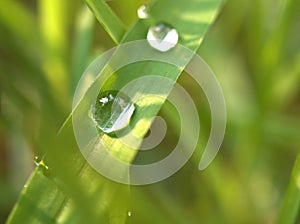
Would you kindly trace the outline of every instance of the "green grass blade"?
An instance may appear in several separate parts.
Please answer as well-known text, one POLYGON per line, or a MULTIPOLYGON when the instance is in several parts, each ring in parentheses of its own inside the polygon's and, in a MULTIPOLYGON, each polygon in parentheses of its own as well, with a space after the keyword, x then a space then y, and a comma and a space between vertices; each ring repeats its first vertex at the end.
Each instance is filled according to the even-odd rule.
POLYGON ((106 3, 104 0, 86 0, 86 2, 89 7, 99 22, 100 22, 111 37, 113 41, 117 44, 119 44, 122 38, 126 31, 124 24, 122 22, 115 14, 106 3))
POLYGON ((175 27, 179 34, 180 38, 179 42, 184 46, 194 51, 198 49, 208 29, 216 17, 217 13, 220 8, 222 1, 220 0, 207 1, 201 0, 177 1, 176 0, 176 4, 168 0, 163 1, 159 1, 152 6, 149 10, 151 13, 151 24, 147 21, 142 20, 138 20, 136 24, 134 24, 130 31, 126 33, 122 42, 126 42, 141 39, 145 39, 146 35, 149 25, 152 25, 156 23, 163 22, 171 25, 175 27))
POLYGON ((94 27, 94 17, 92 13, 88 9, 86 6, 83 6, 78 13, 76 22, 75 27, 75 40, 73 46, 74 46, 72 54, 72 65, 71 69, 72 79, 72 91, 74 92, 78 82, 87 65, 88 65, 91 47, 92 47, 92 42, 94 27))
MULTIPOLYGON (((124 223, 126 219, 128 189, 122 185, 107 180, 92 169, 86 162, 79 151, 74 137, 72 120, 70 116, 56 139, 54 133, 45 135, 43 140, 47 153, 45 163, 51 167, 53 174, 45 180, 43 184, 54 183, 53 187, 40 189, 39 195, 25 190, 10 216, 9 223, 19 223, 29 220, 33 223, 39 223, 39 221, 33 221, 35 216, 39 217, 39 214, 27 212, 29 208, 35 211, 39 211, 40 203, 47 200, 52 201, 60 195, 65 195, 68 199, 55 200, 59 203, 44 203, 41 212, 51 220, 57 223, 73 223, 74 214, 87 219, 92 223, 100 220, 105 224, 107 218, 110 223, 124 223), (31 198, 30 204, 27 198, 31 198), (56 140, 54 144, 52 139, 56 140)), ((163 21, 175 27, 180 35, 180 43, 195 52, 200 45, 208 28, 213 22, 220 8, 221 1, 184 0, 178 1, 167 0, 156 2, 151 9, 153 22, 163 21)), ((105 85, 104 89, 116 89, 141 76, 155 74, 172 79, 175 83, 190 58, 183 58, 181 67, 175 67, 169 64, 150 61, 143 62, 124 67, 113 74, 105 85), (127 74, 134 74, 129 79, 127 74)), ((149 129, 152 119, 158 112, 163 104, 164 100, 151 97, 140 102, 131 123, 133 132, 142 139, 134 143, 136 147, 140 145, 143 137, 149 129)), ((120 144, 120 140, 104 134, 97 139, 102 141, 104 145, 108 146, 110 153, 116 157, 129 163, 134 159, 137 152, 128 146, 120 144)), ((147 21, 138 20, 125 35, 122 42, 145 39, 149 25, 147 21)), ((136 86, 131 90, 137 92, 146 89, 160 93, 164 86, 164 99, 172 89, 172 85, 167 87, 160 84, 146 83, 142 86, 136 86)), ((122 58, 122 51, 116 50, 107 64, 103 68, 97 81, 104 82, 107 74, 110 74, 110 65, 122 58)), ((86 98, 82 98, 72 114, 80 117, 83 110, 90 106, 86 98)), ((34 174, 27 188, 43 186, 34 174)), ((155 52, 151 47, 145 45, 145 52, 132 52, 138 57, 155 52)), ((95 2, 88 0, 89 6, 94 9, 102 5, 102 1, 95 2)), ((92 11, 102 20, 103 15, 108 15, 101 11, 92 11)), ((178 52, 174 51, 166 53, 178 57, 178 52)), ((86 92, 92 91, 95 86, 92 85, 86 92)), ((114 170, 122 175, 124 170, 114 170)), ((109 161, 104 161, 108 168, 110 166, 109 161)), ((157 52, 156 55, 165 55, 157 52)), ((90 138, 99 137, 91 135, 90 138)), ((119 42, 121 37, 117 35, 119 42)), ((109 22, 105 21, 107 27, 109 22)), ((41 172, 40 169, 34 172, 41 172)))
POLYGON ((10 216, 6 223, 22 223, 22 220, 26 220, 26 223, 53 223, 58 215, 62 205, 65 203, 66 197, 59 189, 56 184, 48 180, 41 170, 37 170, 28 181, 24 188, 21 195, 22 199, 14 209, 15 211, 22 207, 23 211, 16 216, 10 216), (47 191, 47 195, 42 194, 47 191), (44 197, 40 197, 41 194, 44 197), (47 205, 51 204, 51 206, 47 205))
POLYGON ((288 187, 285 194, 282 206, 277 223, 282 224, 292 224, 296 222, 297 217, 299 213, 300 199, 300 152, 299 152, 294 165, 288 186, 288 187))
POLYGON ((70 35, 69 33, 70 29, 70 23, 72 7, 73 6, 70 0, 65 1, 53 0, 42 0, 38 2, 39 18, 39 23, 42 42, 42 64, 45 76, 55 94, 57 102, 61 104, 62 108, 67 108, 70 97, 70 80, 68 75, 69 71, 68 58, 69 41, 70 35), (55 73, 53 70, 55 67, 55 73))

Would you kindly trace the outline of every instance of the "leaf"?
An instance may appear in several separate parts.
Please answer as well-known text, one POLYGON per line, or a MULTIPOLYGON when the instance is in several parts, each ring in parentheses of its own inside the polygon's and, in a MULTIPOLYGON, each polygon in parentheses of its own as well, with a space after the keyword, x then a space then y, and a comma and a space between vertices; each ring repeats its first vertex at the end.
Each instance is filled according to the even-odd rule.
POLYGON ((121 21, 114 13, 107 4, 106 4, 104 0, 97 0, 99 1, 91 0, 85 0, 87 4, 100 23, 111 37, 116 44, 119 44, 122 38, 126 31, 124 24, 121 21))
POLYGON ((60 103, 63 109, 67 107, 70 97, 70 80, 68 74, 68 52, 70 35, 69 32, 71 16, 71 11, 73 3, 69 0, 65 1, 53 0, 42 0, 38 1, 39 17, 39 22, 42 45, 41 51, 42 55, 42 65, 45 76, 55 94, 56 101, 60 103), (55 67, 55 73, 53 70, 55 67))
MULTIPOLYGON (((117 48, 106 56, 107 62, 95 61, 93 65, 99 65, 93 71, 92 77, 100 74, 94 83, 89 82, 89 87, 83 87, 77 96, 76 106, 56 138, 54 134, 45 136, 44 146, 47 150, 45 162, 52 170, 51 177, 43 179, 43 186, 50 186, 54 183, 55 187, 43 188, 38 177, 41 170, 37 169, 27 188, 23 191, 22 195, 10 216, 8 223, 17 223, 29 220, 33 223, 41 223, 33 217, 39 217, 40 213, 46 215, 50 219, 62 223, 74 223, 73 216, 77 215, 91 223, 108 219, 110 223, 124 223, 127 216, 128 187, 118 184, 104 178, 88 165, 78 150, 76 139, 74 139, 72 118, 88 126, 80 131, 85 134, 86 140, 92 144, 87 144, 84 152, 91 150, 101 156, 101 147, 105 146, 113 156, 128 163, 132 161, 137 152, 131 148, 138 147, 151 124, 153 117, 157 114, 180 74, 191 58, 191 55, 181 55, 181 51, 177 49, 166 53, 157 52, 148 45, 143 45, 143 52, 130 47, 130 43, 124 47, 117 48), (131 92, 145 94, 151 92, 162 97, 148 97, 138 102, 134 116, 130 124, 133 133, 140 138, 132 142, 132 146, 126 146, 117 138, 101 133, 100 137, 90 127, 89 118, 85 112, 89 109, 91 100, 90 95, 98 92, 100 83, 105 83, 103 90, 120 88, 137 78, 146 76, 144 74, 169 78, 173 82, 168 85, 158 82, 145 82, 140 85, 135 85, 131 88, 131 92), (155 61, 146 61, 132 64, 118 69, 117 63, 127 61, 131 56, 135 61, 148 55, 154 55, 158 58, 170 57, 177 60, 179 57, 181 63, 177 66, 155 61), (54 204, 50 203, 41 203, 48 200, 52 202, 54 198, 60 198, 59 195, 65 195, 68 199, 63 197, 54 204), (41 189, 36 196, 36 192, 27 190, 34 188, 41 189), (104 143, 99 148, 93 141, 104 143), (32 202, 28 204, 27 198, 31 198, 32 202), (117 70, 110 76, 112 69, 117 70), (30 208, 32 213, 25 212, 30 208), (124 58, 124 54, 131 55, 124 58)), ((180 35, 180 43, 195 52, 202 41, 207 30, 214 20, 220 7, 221 1, 206 1, 198 0, 182 1, 165 0, 157 2, 150 8, 153 22, 163 21, 175 27, 180 35)), ((125 35, 121 42, 124 43, 145 38, 149 26, 148 21, 138 20, 125 35)), ((103 164, 114 174, 124 175, 127 171, 111 165, 110 160, 105 157, 100 164, 103 164)), ((88 0, 90 7, 99 6, 104 2, 88 0)), ((103 16, 99 11, 94 11, 97 17, 103 16)), ((109 30, 114 30, 114 24, 109 24, 109 30)), ((117 30, 121 30, 117 22, 117 30)), ((120 36, 114 34, 116 39, 120 36)))
POLYGON ((94 21, 93 16, 90 12, 86 6, 82 7, 81 6, 80 12, 79 12, 75 26, 75 38, 73 50, 72 65, 71 71, 73 79, 72 80, 72 90, 75 91, 76 86, 79 81, 81 76, 85 69, 88 64, 90 51, 91 50, 93 33, 94 29, 94 21))
POLYGON ((300 152, 298 152, 298 153, 290 179, 287 190, 286 190, 281 209, 278 217, 278 221, 277 223, 291 224, 296 222, 297 217, 299 213, 300 201, 300 152))

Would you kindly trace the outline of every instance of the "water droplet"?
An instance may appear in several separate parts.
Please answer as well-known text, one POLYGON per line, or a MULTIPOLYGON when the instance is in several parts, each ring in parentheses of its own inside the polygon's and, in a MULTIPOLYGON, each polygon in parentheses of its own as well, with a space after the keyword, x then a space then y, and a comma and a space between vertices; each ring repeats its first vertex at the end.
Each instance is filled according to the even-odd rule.
POLYGON ((147 5, 142 5, 138 8, 137 12, 138 16, 138 18, 142 19, 146 19, 149 18, 149 9, 147 5))
POLYGON ((92 111, 92 118, 96 126, 101 130, 106 133, 110 133, 121 129, 127 126, 133 113, 135 109, 134 105, 129 97, 123 93, 119 91, 106 91, 99 94, 96 101, 92 106, 91 113, 92 111))
POLYGON ((176 30, 170 26, 164 23, 160 23, 160 24, 150 27, 148 31, 147 38, 149 44, 158 51, 165 52, 175 47, 178 42, 178 38, 179 38, 178 34, 176 30))
POLYGON ((38 156, 34 156, 34 164, 37 166, 39 166, 42 161, 41 157, 38 156))
POLYGON ((127 214, 129 218, 130 217, 132 216, 132 212, 130 211, 129 210, 127 214))
POLYGON ((43 172, 46 176, 50 176, 51 170, 45 163, 43 159, 41 158, 43 157, 37 156, 34 157, 34 162, 36 166, 41 168, 43 171, 43 172))
POLYGON ((48 166, 45 166, 43 169, 43 174, 46 176, 52 178, 50 177, 54 177, 54 174, 53 169, 48 166))

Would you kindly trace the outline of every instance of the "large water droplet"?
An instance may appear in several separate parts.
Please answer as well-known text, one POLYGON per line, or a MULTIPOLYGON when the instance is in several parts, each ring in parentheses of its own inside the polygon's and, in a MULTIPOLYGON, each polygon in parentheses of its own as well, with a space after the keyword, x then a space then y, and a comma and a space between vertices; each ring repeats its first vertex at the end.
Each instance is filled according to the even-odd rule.
POLYGON ((95 102, 92 106, 92 118, 96 126, 101 130, 106 133, 110 133, 121 129, 125 127, 129 124, 130 119, 135 109, 134 105, 129 97, 123 93, 118 91, 106 91, 99 94, 95 102))
POLYGON ((147 38, 148 41, 151 46, 159 51, 164 52, 165 52, 175 47, 178 42, 178 38, 179 38, 178 34, 176 30, 170 26, 164 23, 160 23, 160 24, 150 27, 148 31, 147 38))
POLYGON ((142 5, 138 8, 137 12, 138 16, 138 18, 142 19, 146 19, 149 18, 149 9, 147 5, 142 5))

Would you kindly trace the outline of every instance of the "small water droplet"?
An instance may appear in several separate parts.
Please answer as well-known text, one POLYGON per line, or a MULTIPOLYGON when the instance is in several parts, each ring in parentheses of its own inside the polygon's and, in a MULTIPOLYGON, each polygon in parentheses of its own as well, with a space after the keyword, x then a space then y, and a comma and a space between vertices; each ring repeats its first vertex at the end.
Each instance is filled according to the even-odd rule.
POLYGON ((130 217, 132 216, 132 212, 130 211, 129 210, 127 214, 129 218, 130 217))
POLYGON ((48 166, 45 165, 43 169, 43 174, 46 176, 52 178, 50 177, 54 177, 54 174, 53 169, 48 166))
POLYGON ((147 38, 149 44, 158 51, 165 52, 175 47, 178 42, 178 38, 179 38, 177 31, 172 27, 164 23, 160 23, 160 24, 150 27, 148 31, 147 38))
POLYGON ((34 156, 34 164, 37 166, 39 166, 42 161, 42 158, 38 156, 34 156))
POLYGON ((138 18, 142 19, 146 19, 149 18, 149 9, 147 5, 142 5, 138 8, 137 12, 138 16, 138 18))
POLYGON ((99 94, 95 102, 92 106, 91 110, 92 114, 92 118, 96 126, 101 130, 106 133, 110 133, 121 129, 125 127, 129 124, 130 119, 135 109, 134 105, 129 97, 123 93, 119 91, 106 91, 99 94))
POLYGON ((43 172, 46 176, 50 176, 51 170, 45 163, 43 159, 41 158, 43 157, 37 156, 34 157, 34 162, 36 166, 41 168, 43 171, 43 172))

